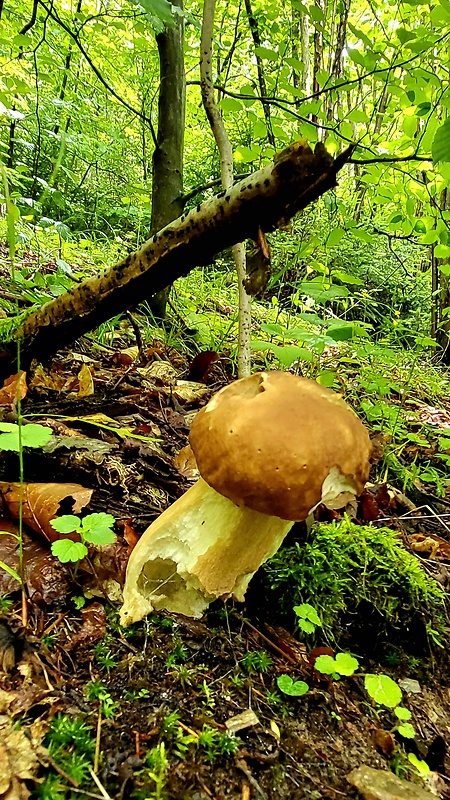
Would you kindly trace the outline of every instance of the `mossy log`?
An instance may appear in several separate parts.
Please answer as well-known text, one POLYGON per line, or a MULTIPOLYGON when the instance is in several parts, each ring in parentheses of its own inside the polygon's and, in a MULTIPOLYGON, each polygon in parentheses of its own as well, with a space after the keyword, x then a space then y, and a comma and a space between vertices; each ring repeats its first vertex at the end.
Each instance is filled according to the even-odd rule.
POLYGON ((19 321, 8 341, 1 343, 0 372, 4 376, 14 372, 18 339, 21 343, 21 363, 25 366, 34 358, 42 360, 52 356, 56 351, 115 315, 149 298, 195 267, 209 263, 215 254, 247 238, 256 240, 259 228, 264 232, 269 232, 286 224, 295 214, 335 185, 337 173, 350 157, 354 148, 350 146, 334 160, 321 143, 317 144, 314 153, 304 139, 293 144, 277 155, 271 164, 223 191, 172 222, 147 241, 142 247, 102 274, 77 285, 19 321))

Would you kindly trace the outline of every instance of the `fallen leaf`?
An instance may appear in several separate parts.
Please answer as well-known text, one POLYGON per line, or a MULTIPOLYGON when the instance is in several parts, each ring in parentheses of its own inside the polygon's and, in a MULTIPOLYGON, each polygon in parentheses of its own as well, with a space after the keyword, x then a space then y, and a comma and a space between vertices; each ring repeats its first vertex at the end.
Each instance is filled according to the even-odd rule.
POLYGON ((16 374, 7 378, 4 382, 3 386, 0 390, 0 405, 12 405, 17 402, 18 398, 23 399, 27 393, 26 372, 21 370, 16 374))
POLYGON ((180 450, 178 454, 174 458, 174 466, 180 474, 188 480, 197 480, 200 475, 195 456, 190 445, 188 444, 180 450))
POLYGON ((113 354, 112 358, 113 362, 119 364, 123 366, 129 366, 139 359, 139 349, 137 345, 133 345, 118 352, 113 354))
POLYGON ((92 396, 94 393, 94 384, 92 375, 90 367, 86 364, 83 364, 79 372, 78 371, 79 388, 77 394, 78 398, 92 396))
POLYGON ((425 534, 417 533, 409 536, 408 538, 412 551, 427 554, 429 560, 450 561, 450 543, 436 534, 425 534))
MULTIPOLYGON (((23 547, 23 575, 24 583, 31 601, 39 604, 43 602, 48 605, 56 601, 60 602, 69 592, 68 571, 58 560, 53 557, 46 546, 42 543, 33 539, 24 531, 22 535, 23 547)), ((3 562, 19 572, 19 544, 16 537, 17 530, 10 521, 0 519, 0 530, 4 531, 8 530, 16 536, 6 534, 1 536, 1 558, 3 562)), ((0 567, 0 594, 8 594, 16 591, 20 588, 16 579, 15 579, 0 567)))
POLYGON ((104 606, 98 602, 94 602, 85 607, 80 612, 82 619, 82 626, 70 640, 69 646, 73 649, 78 647, 91 645, 103 638, 106 633, 106 616, 104 606))
POLYGON ((78 484, 38 483, 6 483, 0 482, 0 494, 12 517, 19 518, 20 507, 22 503, 22 518, 24 523, 43 536, 49 543, 62 538, 50 525, 50 521, 56 517, 61 510, 65 513, 78 514, 83 508, 89 504, 93 491, 78 484))

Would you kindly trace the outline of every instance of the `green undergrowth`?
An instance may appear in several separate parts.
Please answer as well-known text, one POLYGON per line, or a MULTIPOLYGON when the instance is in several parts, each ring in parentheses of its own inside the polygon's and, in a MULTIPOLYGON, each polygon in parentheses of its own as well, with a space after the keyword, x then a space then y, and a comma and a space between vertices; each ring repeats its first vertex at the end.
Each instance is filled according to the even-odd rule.
POLYGON ((355 525, 348 518, 338 523, 315 524, 307 541, 281 549, 262 569, 263 592, 268 607, 276 607, 283 617, 292 621, 292 609, 295 604, 310 603, 318 612, 323 627, 319 632, 321 638, 325 637, 330 643, 343 645, 351 633, 353 645, 359 652, 378 655, 388 645, 394 643, 409 652, 426 652, 431 644, 442 647, 446 634, 445 594, 436 581, 427 574, 416 557, 407 551, 398 535, 390 529, 355 525))

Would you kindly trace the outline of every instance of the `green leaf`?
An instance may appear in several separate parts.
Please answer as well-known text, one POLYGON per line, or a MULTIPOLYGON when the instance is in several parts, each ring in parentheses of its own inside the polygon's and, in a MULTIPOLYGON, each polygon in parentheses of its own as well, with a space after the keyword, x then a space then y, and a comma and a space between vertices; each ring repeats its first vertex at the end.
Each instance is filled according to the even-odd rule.
POLYGON ((172 27, 175 22, 175 18, 172 4, 166 0, 134 0, 135 3, 142 8, 145 12, 149 14, 152 24, 156 32, 161 32, 166 27, 172 27))
POLYGON ((397 683, 388 676, 381 674, 367 674, 364 681, 366 690, 372 699, 379 704, 392 708, 396 706, 401 702, 402 696, 401 690, 397 683))
POLYGON ((267 47, 260 46, 255 48, 255 54, 261 58, 272 61, 278 61, 279 56, 277 52, 267 47))
POLYGON ((310 351, 305 348, 293 345, 277 346, 272 344, 272 349, 274 354, 278 359, 281 365, 288 368, 297 361, 314 362, 314 356, 310 351))
POLYGON ((52 543, 51 550, 52 554, 59 559, 62 563, 73 562, 78 562, 86 556, 88 552, 88 548, 81 542, 75 542, 69 539, 61 539, 52 543))
POLYGON ((415 337, 415 341, 419 346, 424 347, 433 347, 437 348, 440 347, 439 343, 430 337, 426 336, 417 336, 419 337, 415 337))
POLYGON ((298 620, 298 625, 301 631, 307 634, 309 634, 313 633, 315 629, 315 625, 311 622, 307 620, 303 619, 298 620))
POLYGON ((432 156, 435 163, 442 161, 446 162, 450 162, 450 116, 443 125, 437 129, 432 145, 432 156))
POLYGON ((39 448, 45 446, 52 436, 52 431, 48 428, 42 425, 35 423, 27 423, 22 428, 22 442, 24 447, 30 447, 39 448))
POLYGON ((341 270, 337 270, 333 269, 332 277, 350 285, 364 285, 364 281, 357 277, 349 273, 345 272, 341 270))
POLYGON ((419 758, 413 753, 409 753, 408 758, 409 762, 414 766, 422 779, 425 779, 430 773, 430 769, 427 763, 419 758))
POLYGON ((292 696, 299 697, 305 694, 309 689, 309 687, 307 683, 303 681, 294 681, 288 674, 282 674, 277 679, 277 685, 280 690, 285 694, 292 696))
POLYGON ((322 626, 322 623, 319 617, 315 608, 311 604, 307 603, 303 603, 293 608, 294 613, 300 618, 310 620, 314 625, 318 626, 322 626))
POLYGON ((410 719, 411 717, 411 712, 406 708, 402 706, 398 706, 394 708, 394 713, 398 719, 402 721, 406 721, 410 719))
POLYGON ((359 664, 357 659, 353 657, 348 653, 338 653, 335 658, 335 671, 344 676, 348 676, 352 675, 358 668, 359 664))
MULTIPOLYGON (((23 447, 28 447, 41 448, 48 442, 52 435, 52 431, 48 428, 42 425, 36 423, 22 424, 21 437, 23 447)), ((5 450, 19 452, 19 425, 15 423, 10 423, 0 422, 0 450, 5 450)))
POLYGON ((316 670, 322 673, 332 675, 335 671, 335 660, 332 656, 328 655, 321 655, 316 658, 314 665, 316 670))
POLYGON ((405 738, 411 739, 415 739, 416 732, 412 724, 407 722, 398 726, 397 730, 399 734, 405 738))
POLYGON ((351 340, 354 336, 354 328, 352 324, 346 325, 331 327, 327 329, 326 334, 331 337, 336 341, 346 341, 351 340))
POLYGON ((234 98, 229 97, 225 97, 220 101, 219 106, 225 111, 234 113, 242 110, 243 107, 241 102, 234 98))
POLYGON ((442 244, 438 244, 440 245, 436 245, 434 252, 436 258, 445 259, 450 258, 450 247, 446 245, 442 244))
POLYGON ((97 545, 105 545, 113 543, 115 540, 115 536, 113 532, 110 528, 97 528, 97 529, 84 533, 83 534, 83 538, 89 543, 97 545))
POLYGON ((330 388, 334 385, 334 382, 336 377, 336 373, 332 370, 322 370, 317 376, 316 380, 318 384, 325 387, 330 388))
POLYGON ((81 522, 80 518, 74 515, 64 515, 64 516, 51 520, 50 523, 51 525, 57 532, 65 534, 71 533, 77 530, 80 526, 81 522))
POLYGON ((361 241, 368 243, 373 243, 374 241, 373 236, 363 229, 359 228, 351 229, 351 235, 355 238, 361 241))
POLYGON ((18 581, 19 585, 22 585, 22 581, 19 575, 14 569, 4 562, 0 560, 0 568, 7 572, 11 577, 18 581))
POLYGON ((326 243, 326 247, 333 247, 339 243, 346 232, 343 228, 337 227, 332 230, 328 236, 326 243))
POLYGON ((286 328, 276 323, 262 323, 260 327, 262 331, 270 335, 277 335, 282 337, 286 336, 288 332, 286 328))
POLYGON ((432 244, 438 241, 440 239, 436 230, 430 230, 423 235, 419 241, 423 244, 432 244))
POLYGON ((309 8, 309 14, 312 20, 316 22, 322 22, 325 20, 325 16, 323 10, 316 5, 311 5, 309 8))
POLYGON ((83 533, 87 531, 92 531, 96 529, 103 528, 110 528, 115 524, 115 519, 113 515, 103 512, 93 513, 88 515, 83 519, 82 524, 83 533))

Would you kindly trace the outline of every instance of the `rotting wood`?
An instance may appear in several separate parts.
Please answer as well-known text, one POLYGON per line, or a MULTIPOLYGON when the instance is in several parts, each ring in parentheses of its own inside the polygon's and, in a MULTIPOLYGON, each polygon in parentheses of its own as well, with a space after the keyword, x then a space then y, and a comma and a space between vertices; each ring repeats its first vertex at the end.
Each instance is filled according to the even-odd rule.
POLYGON ((354 146, 348 148, 334 160, 320 142, 313 152, 305 140, 300 140, 275 156, 273 163, 244 179, 175 220, 146 242, 141 248, 101 274, 75 286, 29 315, 14 331, 12 340, 2 344, 3 351, 0 355, 0 374, 7 375, 14 371, 17 346, 17 341, 21 340, 21 362, 26 367, 33 357, 42 360, 52 356, 58 350, 117 314, 151 296, 194 268, 209 263, 213 256, 236 243, 249 238, 256 239, 258 227, 266 233, 284 225, 299 211, 336 185, 337 173, 351 156, 354 146))

